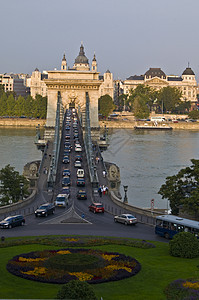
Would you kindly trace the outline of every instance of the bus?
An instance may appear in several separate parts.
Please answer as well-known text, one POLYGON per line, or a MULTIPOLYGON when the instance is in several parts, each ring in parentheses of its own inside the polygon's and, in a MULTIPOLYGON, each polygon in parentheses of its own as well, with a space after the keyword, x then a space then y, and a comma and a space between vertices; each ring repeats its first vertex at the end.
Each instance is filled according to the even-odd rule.
POLYGON ((176 234, 180 232, 188 232, 192 233, 197 237, 199 238, 199 222, 191 220, 177 216, 171 215, 160 215, 162 216, 157 216, 156 219, 155 233, 159 235, 168 239, 170 239, 176 234))
POLYGON ((166 121, 165 117, 159 116, 155 116, 157 117, 151 117, 151 121, 154 122, 165 122, 166 121))

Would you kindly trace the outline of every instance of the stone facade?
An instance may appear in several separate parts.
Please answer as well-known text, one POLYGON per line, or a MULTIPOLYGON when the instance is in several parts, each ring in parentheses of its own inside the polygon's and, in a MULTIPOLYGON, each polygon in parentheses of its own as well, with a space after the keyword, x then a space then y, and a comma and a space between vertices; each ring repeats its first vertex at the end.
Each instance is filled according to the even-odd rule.
POLYGON ((197 102, 197 84, 194 73, 190 67, 187 67, 184 71, 181 76, 177 76, 171 75, 167 76, 160 68, 151 68, 143 75, 138 76, 136 75, 130 77, 126 79, 123 83, 123 88, 124 94, 129 94, 129 93, 131 89, 135 89, 139 84, 142 84, 147 85, 157 90, 161 89, 161 88, 169 86, 179 88, 182 92, 182 101, 190 101, 192 105, 193 108, 197 102))
POLYGON ((99 92, 99 97, 100 97, 107 94, 112 97, 113 100, 114 98, 114 87, 113 74, 108 70, 103 74, 105 75, 101 77, 103 81, 100 87, 99 92))
POLYGON ((43 73, 42 73, 36 68, 34 72, 32 74, 30 82, 30 89, 31 95, 35 100, 36 95, 38 94, 44 97, 47 96, 47 87, 44 81, 44 79, 47 79, 48 77, 48 76, 47 72, 43 73))
MULTIPOLYGON (((17 96, 21 96, 26 97, 28 96, 30 92, 28 87, 26 85, 25 81, 26 79, 20 74, 0 74, 0 84, 4 85, 4 89, 6 93, 7 92, 11 91, 15 92, 17 96)), ((29 76, 27 74, 23 74, 25 76, 29 76)))

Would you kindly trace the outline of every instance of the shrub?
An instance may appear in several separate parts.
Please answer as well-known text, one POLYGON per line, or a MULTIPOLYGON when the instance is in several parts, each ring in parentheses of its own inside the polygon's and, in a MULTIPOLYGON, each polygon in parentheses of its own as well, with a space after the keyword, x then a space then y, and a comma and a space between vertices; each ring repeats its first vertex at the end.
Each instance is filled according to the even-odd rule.
POLYGON ((198 257, 199 255, 199 242, 196 237, 192 234, 188 232, 183 232, 176 234, 170 242, 169 245, 169 249, 170 255, 177 257, 190 258, 198 257))
POLYGON ((73 280, 68 283, 62 286, 62 288, 58 291, 57 298, 58 299, 67 299, 86 300, 94 300, 98 299, 96 297, 93 289, 87 282, 75 280, 73 280))

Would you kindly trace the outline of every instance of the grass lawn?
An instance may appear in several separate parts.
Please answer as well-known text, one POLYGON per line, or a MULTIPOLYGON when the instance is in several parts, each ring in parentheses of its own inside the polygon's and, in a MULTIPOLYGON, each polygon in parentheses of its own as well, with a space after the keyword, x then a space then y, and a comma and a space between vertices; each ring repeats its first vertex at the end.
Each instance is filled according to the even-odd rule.
MULTIPOLYGON (((100 284, 93 284, 94 289, 98 298, 103 297, 104 300, 130 300, 134 299, 139 300, 147 300, 149 299, 156 300, 166 299, 163 291, 166 286, 172 281, 180 278, 184 279, 192 277, 198 277, 199 273, 199 269, 197 267, 199 264, 199 258, 191 259, 174 258, 169 255, 168 250, 168 243, 153 242, 157 248, 143 249, 133 247, 117 245, 109 245, 90 247, 88 248, 98 249, 106 251, 112 251, 122 253, 134 257, 140 262, 142 267, 140 272, 137 275, 130 278, 118 281, 100 284)), ((53 284, 49 284, 41 283, 20 278, 9 273, 6 269, 6 264, 9 259, 16 255, 38 250, 53 249, 58 249, 63 247, 50 246, 33 244, 34 245, 25 245, 0 248, 0 268, 1 272, 0 289, 0 299, 54 299, 61 285, 53 284)))

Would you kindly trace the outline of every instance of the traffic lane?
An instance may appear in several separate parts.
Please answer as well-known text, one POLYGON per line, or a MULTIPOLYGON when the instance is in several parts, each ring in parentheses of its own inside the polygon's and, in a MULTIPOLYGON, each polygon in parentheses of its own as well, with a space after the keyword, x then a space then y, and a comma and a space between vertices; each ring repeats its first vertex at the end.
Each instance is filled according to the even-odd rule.
POLYGON ((35 224, 27 224, 24 226, 15 227, 11 229, 1 229, 0 232, 1 236, 8 237, 18 237, 33 236, 56 235, 79 235, 102 236, 124 238, 134 238, 144 240, 165 242, 169 241, 155 234, 154 228, 146 225, 138 223, 136 226, 126 226, 122 224, 117 223, 109 224, 108 225, 103 223, 99 224, 87 224, 89 223, 81 224, 43 224, 41 223, 37 225, 35 224))

